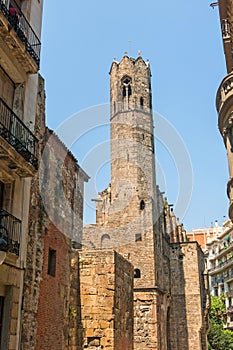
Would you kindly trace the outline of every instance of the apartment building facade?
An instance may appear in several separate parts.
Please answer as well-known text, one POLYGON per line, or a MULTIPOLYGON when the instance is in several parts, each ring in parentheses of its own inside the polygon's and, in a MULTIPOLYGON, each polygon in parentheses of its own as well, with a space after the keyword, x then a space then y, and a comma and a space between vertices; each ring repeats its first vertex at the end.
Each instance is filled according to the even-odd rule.
POLYGON ((40 63, 40 42, 43 0, 37 1, 31 0, 27 1, 1 0, 0 5, 0 253, 1 257, 0 274, 0 348, 6 350, 13 350, 19 348, 20 337, 21 309, 24 273, 26 258, 26 249, 31 180, 38 168, 38 141, 34 132, 38 86, 38 74, 40 63))

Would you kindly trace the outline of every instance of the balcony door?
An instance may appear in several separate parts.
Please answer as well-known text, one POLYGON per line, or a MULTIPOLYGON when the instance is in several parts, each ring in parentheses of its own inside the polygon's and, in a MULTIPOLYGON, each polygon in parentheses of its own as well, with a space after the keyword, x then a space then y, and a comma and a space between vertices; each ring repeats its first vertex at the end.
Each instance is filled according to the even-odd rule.
POLYGON ((13 105, 14 95, 15 86, 13 82, 10 78, 4 71, 0 66, 0 98, 2 98, 7 105, 12 109, 13 105))
POLYGON ((3 205, 4 195, 4 183, 0 181, 0 209, 3 209, 3 205))
POLYGON ((0 296, 0 350, 4 350, 3 347, 2 340, 3 336, 2 332, 3 333, 2 331, 3 327, 3 321, 4 305, 5 298, 4 296, 0 296))

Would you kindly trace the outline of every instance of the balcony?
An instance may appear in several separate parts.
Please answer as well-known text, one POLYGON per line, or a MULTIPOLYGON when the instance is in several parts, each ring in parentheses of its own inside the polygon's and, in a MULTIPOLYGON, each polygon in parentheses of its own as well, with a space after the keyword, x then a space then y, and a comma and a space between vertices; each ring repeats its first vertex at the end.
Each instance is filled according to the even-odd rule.
POLYGON ((227 276, 223 279, 227 282, 231 282, 229 281, 233 280, 233 269, 228 273, 227 272, 227 276))
POLYGON ((38 167, 38 141, 34 135, 16 115, 7 105, 0 97, 0 148, 1 170, 4 171, 4 168, 7 173, 16 172, 20 176, 24 177, 28 177, 33 176, 35 172, 38 167))
POLYGON ((232 265, 233 267, 233 257, 223 262, 219 263, 220 264, 213 268, 212 268, 208 271, 210 275, 212 275, 216 273, 219 273, 232 265))
POLYGON ((23 67, 26 73, 35 73, 38 71, 40 62, 40 54, 41 44, 39 39, 32 28, 15 0, 11 0, 9 10, 6 6, 4 0, 0 0, 0 37, 3 42, 12 53, 13 55, 23 67))
POLYGON ((233 73, 230 73, 223 79, 217 92, 216 101, 216 106, 219 116, 218 122, 220 131, 223 135, 223 129, 225 126, 226 118, 228 118, 228 112, 230 112, 230 108, 233 103, 233 73))
MULTIPOLYGON (((231 289, 226 292, 226 295, 229 299, 229 297, 233 297, 233 290, 231 289)), ((233 273, 231 278, 233 279, 233 273)))
POLYGON ((5 248, 7 251, 19 256, 20 243, 21 233, 21 221, 13 216, 6 211, 2 209, 0 209, 0 238, 4 240, 7 244, 5 248))

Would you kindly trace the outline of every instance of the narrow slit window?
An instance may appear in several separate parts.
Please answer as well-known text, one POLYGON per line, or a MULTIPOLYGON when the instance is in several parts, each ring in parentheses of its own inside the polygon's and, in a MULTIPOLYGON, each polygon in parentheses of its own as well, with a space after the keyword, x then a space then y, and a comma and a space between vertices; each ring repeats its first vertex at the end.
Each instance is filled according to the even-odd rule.
POLYGON ((135 269, 134 272, 134 278, 141 278, 141 271, 139 269, 135 269))
POLYGON ((51 249, 49 249, 48 262, 48 275, 55 277, 56 273, 56 251, 51 249))
POLYGON ((140 108, 143 109, 144 105, 144 101, 143 97, 140 97, 140 108))
POLYGON ((142 234, 141 233, 137 233, 136 235, 135 233, 135 242, 143 241, 142 240, 142 234))
POLYGON ((145 204, 144 200, 141 200, 140 205, 140 210, 144 210, 145 206, 145 204))

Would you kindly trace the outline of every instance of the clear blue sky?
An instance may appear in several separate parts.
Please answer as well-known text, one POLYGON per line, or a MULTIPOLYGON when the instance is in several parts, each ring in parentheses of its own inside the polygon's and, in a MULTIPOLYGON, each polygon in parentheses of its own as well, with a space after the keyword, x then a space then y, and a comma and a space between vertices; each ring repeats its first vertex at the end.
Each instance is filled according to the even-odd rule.
MULTIPOLYGON (((180 0, 167 2, 150 0, 145 2, 137 1, 83 1, 71 0, 63 7, 54 0, 45 0, 42 39, 41 74, 45 77, 47 101, 46 105, 47 125, 55 130, 58 125, 72 115, 83 109, 109 101, 109 70, 113 58, 121 59, 126 50, 134 58, 140 48, 143 58, 150 60, 152 73, 153 108, 170 121, 182 137, 190 155, 193 169, 194 179, 192 199, 183 221, 187 229, 208 226, 217 219, 221 222, 228 209, 228 200, 226 194, 226 183, 228 179, 227 161, 225 148, 217 127, 217 115, 215 107, 215 95, 220 82, 226 73, 219 23, 218 8, 212 9, 209 5, 211 0, 198 0, 194 1, 180 0)), ((165 149, 157 143, 157 156, 166 178, 166 194, 172 204, 176 201, 178 181, 175 166, 169 158, 165 149)), ((97 186, 99 191, 108 185, 109 174, 105 175, 107 164, 100 172, 97 186)), ((107 130, 102 129, 100 135, 93 134, 91 138, 93 144, 103 141, 107 130)), ((73 151, 82 164, 81 160, 84 155, 84 149, 74 150, 73 151)), ((91 213, 86 212, 86 221, 92 220, 91 213)))

